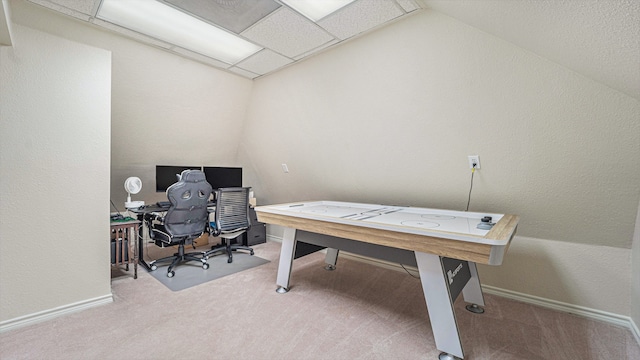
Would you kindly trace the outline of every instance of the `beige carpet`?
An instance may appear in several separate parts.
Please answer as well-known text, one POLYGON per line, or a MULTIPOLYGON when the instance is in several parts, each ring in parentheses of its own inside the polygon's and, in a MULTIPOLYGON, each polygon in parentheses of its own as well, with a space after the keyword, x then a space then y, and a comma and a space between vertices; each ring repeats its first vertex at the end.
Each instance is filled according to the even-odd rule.
MULTIPOLYGON (((136 281, 131 277, 119 277, 112 281, 114 303, 57 318, 46 322, 0 334, 0 359, 305 359, 437 359, 439 352, 435 348, 419 280, 404 273, 351 260, 339 259, 337 271, 324 271, 322 253, 295 260, 291 292, 278 295, 275 283, 280 244, 269 242, 254 247, 256 255, 268 259, 270 263, 177 292, 172 292, 143 270, 136 281)), ((466 312, 461 301, 455 303, 466 359, 640 359, 640 348, 629 330, 604 323, 488 295, 486 311, 482 316, 466 312)))

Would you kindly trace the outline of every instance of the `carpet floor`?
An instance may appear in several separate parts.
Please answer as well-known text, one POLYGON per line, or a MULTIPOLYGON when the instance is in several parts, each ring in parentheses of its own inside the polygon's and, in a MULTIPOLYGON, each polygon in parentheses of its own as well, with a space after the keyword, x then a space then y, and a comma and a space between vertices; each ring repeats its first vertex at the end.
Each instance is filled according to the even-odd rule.
MULTIPOLYGON (((277 294, 275 283, 280 246, 276 241, 254 246, 256 255, 271 262, 174 293, 143 270, 136 281, 130 275, 112 279, 114 302, 0 334, 0 359, 7 359, 263 359, 437 359, 439 353, 435 345, 419 280, 404 273, 341 257, 335 272, 323 269, 323 254, 313 254, 295 261, 290 293, 277 294)), ((466 359, 640 359, 640 348, 629 329, 486 294, 486 312, 480 316, 464 310, 464 302, 456 301, 456 312, 466 359)))

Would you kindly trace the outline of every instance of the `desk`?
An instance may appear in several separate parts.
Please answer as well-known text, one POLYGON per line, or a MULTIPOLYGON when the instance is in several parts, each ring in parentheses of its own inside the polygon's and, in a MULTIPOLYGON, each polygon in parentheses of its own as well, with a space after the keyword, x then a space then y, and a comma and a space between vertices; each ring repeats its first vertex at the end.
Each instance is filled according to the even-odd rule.
POLYGON ((139 258, 138 243, 139 226, 141 222, 136 220, 130 220, 126 221, 111 221, 110 223, 111 233, 115 233, 115 240, 114 263, 111 265, 117 265, 126 264, 128 271, 128 265, 133 262, 134 266, 134 279, 137 279, 137 267, 139 258), (127 251, 125 254, 125 247, 127 251))
MULTIPOLYGON (((138 208, 127 209, 131 212, 135 214, 139 222, 144 222, 144 216, 151 213, 156 212, 164 212, 168 210, 168 207, 163 207, 155 205, 150 205, 142 206, 138 208)), ((138 238, 142 240, 137 242, 137 246, 139 257, 139 262, 147 271, 151 271, 150 267, 144 258, 144 231, 145 225, 139 227, 137 232, 138 238)))
POLYGON ((475 263, 500 265, 517 228, 519 217, 514 215, 478 213, 432 209, 323 201, 262 206, 255 208, 260 222, 285 226, 277 277, 278 292, 285 293, 289 290, 292 267, 298 242, 328 248, 325 260, 328 269, 335 269, 339 249, 405 264, 417 266, 430 318, 436 346, 442 353, 440 359, 464 358, 453 306, 455 300, 461 292, 465 301, 472 304, 468 309, 475 312, 483 312, 484 301, 475 263), (482 230, 475 227, 486 216, 491 216, 494 224, 490 230, 482 230))

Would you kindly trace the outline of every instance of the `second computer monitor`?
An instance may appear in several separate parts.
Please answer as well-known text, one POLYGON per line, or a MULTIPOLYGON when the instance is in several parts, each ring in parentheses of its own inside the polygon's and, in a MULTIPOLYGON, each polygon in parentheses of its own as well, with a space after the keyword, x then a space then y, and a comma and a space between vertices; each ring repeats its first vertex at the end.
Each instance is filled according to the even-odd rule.
POLYGON ((203 170, 208 183, 215 189, 229 187, 242 187, 242 168, 236 167, 204 167, 203 170))
POLYGON ((201 170, 201 166, 178 166, 156 165, 156 192, 165 192, 167 188, 178 181, 178 177, 183 171, 188 169, 201 170))

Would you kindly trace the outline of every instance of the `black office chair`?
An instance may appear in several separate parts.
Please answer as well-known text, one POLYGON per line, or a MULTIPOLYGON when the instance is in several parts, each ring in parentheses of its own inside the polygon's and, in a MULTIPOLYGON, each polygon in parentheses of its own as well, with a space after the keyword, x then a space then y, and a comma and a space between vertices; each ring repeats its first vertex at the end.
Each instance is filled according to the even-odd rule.
POLYGON ((210 223, 210 234, 221 238, 223 243, 219 246, 213 246, 212 249, 204 253, 205 259, 212 255, 223 252, 227 253, 229 263, 233 262, 233 251, 242 250, 250 251, 250 255, 254 255, 254 251, 251 247, 245 246, 239 243, 233 244, 232 242, 247 231, 251 226, 249 212, 249 187, 237 187, 235 188, 221 188, 215 191, 216 198, 215 221, 210 223))
POLYGON ((208 269, 209 265, 201 252, 185 253, 185 245, 190 244, 204 233, 209 222, 207 204, 212 190, 211 186, 206 180, 204 173, 199 170, 186 170, 181 173, 180 180, 169 187, 166 191, 170 206, 164 216, 157 214, 144 215, 151 238, 157 246, 164 247, 178 245, 178 252, 171 256, 155 260, 150 263, 151 270, 157 270, 156 263, 161 262, 172 261, 167 270, 167 277, 175 276, 174 267, 183 262, 192 261, 199 261, 204 269, 208 269))

